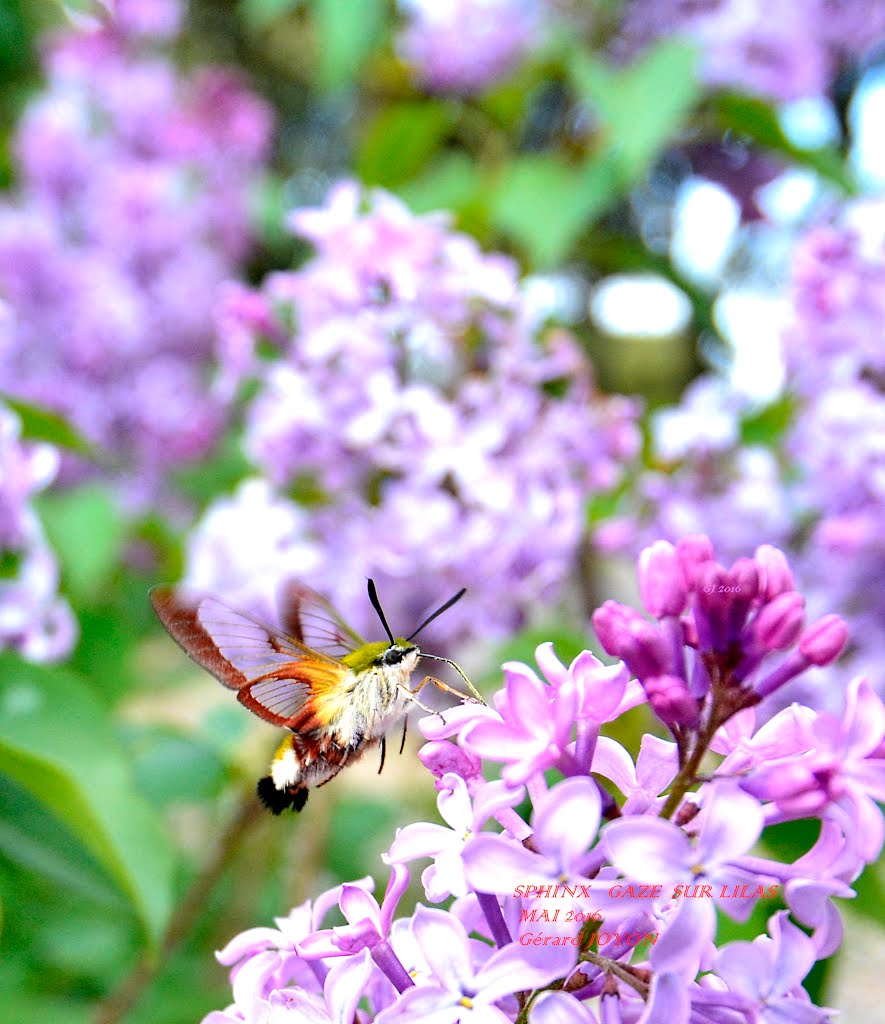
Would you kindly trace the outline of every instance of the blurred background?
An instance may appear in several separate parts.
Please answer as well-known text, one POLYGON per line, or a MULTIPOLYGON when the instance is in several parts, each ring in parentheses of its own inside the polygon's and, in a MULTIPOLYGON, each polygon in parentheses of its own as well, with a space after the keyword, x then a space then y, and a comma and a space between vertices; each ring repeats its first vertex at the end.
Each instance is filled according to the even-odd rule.
MULTIPOLYGON (((602 600, 631 593, 634 555, 650 540, 703 530, 729 559, 769 542, 787 550, 811 613, 840 612, 854 629, 848 654, 784 698, 839 709, 846 680, 862 671, 881 692, 885 609, 885 0, 189 0, 0 0, 0 999, 3 1022, 186 1024, 229 1002, 229 982, 212 951, 340 880, 386 875, 378 860, 398 825, 435 815, 433 785, 417 785, 415 741, 378 776, 371 757, 313 795, 304 815, 270 819, 252 797, 278 736, 187 660, 155 622, 146 596, 152 584, 181 580, 273 622, 280 584, 297 577, 327 596, 359 632, 379 636, 364 584, 372 575, 395 633, 409 633, 427 612, 464 585, 469 595, 426 630, 423 648, 459 660, 488 694, 504 659, 531 660, 536 643, 552 639, 563 661, 594 643, 588 615, 602 600)), ((807 983, 816 1000, 873 1021, 883 998, 857 977, 883 950, 881 875, 868 871, 849 914, 846 948, 807 983)), ((779 852, 808 845, 782 830, 779 852)))

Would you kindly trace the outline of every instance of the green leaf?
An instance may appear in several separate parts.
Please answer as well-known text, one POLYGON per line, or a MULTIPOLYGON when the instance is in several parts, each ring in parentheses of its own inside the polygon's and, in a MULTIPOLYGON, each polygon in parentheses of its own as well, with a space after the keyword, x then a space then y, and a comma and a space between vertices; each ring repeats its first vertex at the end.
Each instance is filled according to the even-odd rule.
POLYGON ((763 100, 737 93, 726 92, 717 95, 713 100, 713 109, 721 130, 736 132, 749 138, 761 146, 786 156, 792 161, 805 165, 836 185, 850 195, 857 191, 857 187, 838 151, 833 147, 805 148, 795 145, 786 135, 774 109, 763 100))
POLYGON ((391 187, 410 179, 422 169, 439 146, 451 126, 453 118, 452 109, 448 104, 431 100, 426 102, 407 102, 392 104, 379 111, 368 127, 362 140, 357 158, 357 169, 360 179, 366 183, 391 187))
POLYGON ((533 265, 539 268, 551 267, 561 261, 594 217, 606 207, 617 191, 612 165, 606 159, 591 162, 583 167, 568 166, 552 155, 533 154, 516 158, 500 179, 492 201, 491 215, 493 223, 520 243, 533 265))
POLYGON ((241 0, 239 10, 243 19, 251 30, 258 31, 265 29, 278 18, 303 5, 304 0, 241 0))
POLYGON ((38 508, 50 541, 60 559, 65 587, 76 600, 90 602, 97 597, 121 558, 126 538, 126 527, 110 494, 99 485, 89 484, 67 492, 41 495, 38 500, 38 508))
POLYGON ((312 0, 316 27, 319 63, 318 75, 321 86, 328 90, 336 90, 351 84, 359 73, 365 60, 382 39, 386 28, 387 6, 384 0, 312 0))
POLYGON ((612 69, 583 50, 575 50, 570 63, 571 78, 579 93, 593 108, 602 121, 607 132, 606 149, 616 167, 620 184, 626 189, 642 176, 659 151, 676 133, 699 98, 701 90, 695 74, 696 54, 694 47, 682 41, 668 40, 659 44, 626 69, 612 69))
POLYGON ((0 771, 17 781, 68 827, 103 867, 129 899, 150 940, 156 942, 169 915, 172 899, 173 852, 154 812, 134 788, 129 767, 102 705, 80 678, 61 668, 36 667, 8 654, 0 657, 0 771))
POLYGON ((461 211, 476 198, 480 185, 480 176, 475 163, 463 152, 443 153, 424 173, 397 187, 397 191, 413 211, 419 214, 439 210, 461 211))
POLYGON ((21 420, 21 437, 26 440, 49 442, 58 447, 94 460, 98 458, 98 454, 93 446, 61 415, 37 405, 7 394, 3 393, 0 398, 21 420))
POLYGON ((135 775, 139 790, 145 793, 152 802, 161 806, 178 801, 199 801, 217 797, 228 780, 227 766, 217 750, 201 739, 165 728, 150 726, 130 729, 127 738, 133 751, 135 775))

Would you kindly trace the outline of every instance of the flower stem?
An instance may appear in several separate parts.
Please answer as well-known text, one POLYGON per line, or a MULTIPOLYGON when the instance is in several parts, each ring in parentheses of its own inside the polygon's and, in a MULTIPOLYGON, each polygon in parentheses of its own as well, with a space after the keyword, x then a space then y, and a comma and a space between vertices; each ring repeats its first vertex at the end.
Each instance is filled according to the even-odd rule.
POLYGON ((495 895, 488 893, 476 891, 477 900, 488 924, 497 946, 501 948, 512 943, 512 938, 497 899, 495 895))

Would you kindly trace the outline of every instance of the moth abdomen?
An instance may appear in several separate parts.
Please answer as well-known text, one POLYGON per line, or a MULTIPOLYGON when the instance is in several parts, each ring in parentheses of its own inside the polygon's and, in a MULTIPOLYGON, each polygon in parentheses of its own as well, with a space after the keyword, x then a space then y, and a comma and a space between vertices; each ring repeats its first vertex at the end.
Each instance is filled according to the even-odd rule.
POLYGON ((279 815, 288 808, 297 812, 301 811, 307 802, 309 791, 306 787, 287 786, 281 789, 276 786, 272 777, 268 775, 259 779, 256 789, 257 795, 263 806, 275 815, 279 815))

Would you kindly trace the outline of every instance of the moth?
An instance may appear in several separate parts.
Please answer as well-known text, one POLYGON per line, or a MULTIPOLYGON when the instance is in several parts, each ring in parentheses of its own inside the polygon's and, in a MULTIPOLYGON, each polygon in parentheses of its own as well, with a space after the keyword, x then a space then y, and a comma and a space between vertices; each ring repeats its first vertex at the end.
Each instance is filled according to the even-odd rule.
POLYGON ((149 594, 161 623, 189 657, 237 694, 238 701, 261 718, 289 731, 272 758, 269 773, 258 781, 257 796, 273 814, 304 809, 311 788, 324 785, 373 746, 380 743, 383 768, 387 732, 402 719, 404 744, 406 716, 410 701, 430 712, 417 698, 427 681, 470 701, 484 702, 458 665, 448 659, 421 652, 413 640, 425 627, 464 596, 464 588, 429 615, 409 637, 395 637, 387 623, 373 580, 368 580, 368 596, 387 634, 387 640, 367 642, 351 629, 324 598, 299 582, 288 582, 280 596, 281 628, 277 629, 210 596, 192 594, 173 586, 157 586, 149 594), (413 689, 409 683, 420 658, 445 662, 456 669, 472 691, 470 698, 429 675, 413 689))

